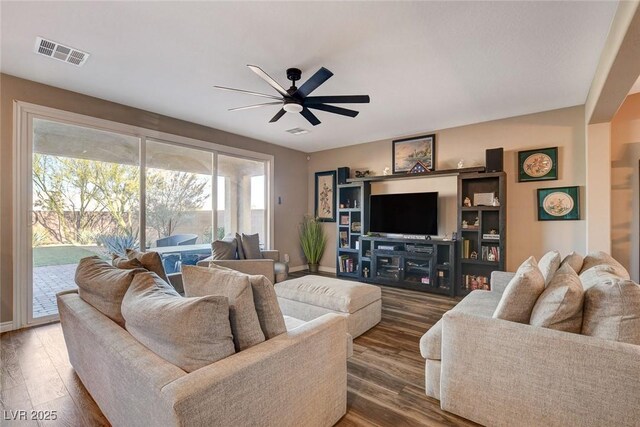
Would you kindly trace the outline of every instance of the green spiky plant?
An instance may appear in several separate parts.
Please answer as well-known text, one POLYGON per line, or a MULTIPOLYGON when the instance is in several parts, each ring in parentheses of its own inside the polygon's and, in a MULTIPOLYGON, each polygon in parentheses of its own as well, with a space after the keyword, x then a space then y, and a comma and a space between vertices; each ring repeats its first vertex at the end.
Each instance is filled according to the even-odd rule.
POLYGON ((321 223, 318 219, 306 215, 299 230, 300 241, 303 252, 308 262, 310 271, 317 272, 319 262, 325 250, 327 238, 321 223))

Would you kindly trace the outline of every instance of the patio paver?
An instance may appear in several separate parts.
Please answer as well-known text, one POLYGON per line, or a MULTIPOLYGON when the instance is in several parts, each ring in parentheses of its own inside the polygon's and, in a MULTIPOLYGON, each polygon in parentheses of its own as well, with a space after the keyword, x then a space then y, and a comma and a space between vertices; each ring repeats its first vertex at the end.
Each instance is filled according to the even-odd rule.
POLYGON ((37 318, 50 315, 57 314, 56 294, 61 291, 69 289, 77 289, 74 279, 77 264, 72 264, 37 267, 33 267, 33 317, 37 318))

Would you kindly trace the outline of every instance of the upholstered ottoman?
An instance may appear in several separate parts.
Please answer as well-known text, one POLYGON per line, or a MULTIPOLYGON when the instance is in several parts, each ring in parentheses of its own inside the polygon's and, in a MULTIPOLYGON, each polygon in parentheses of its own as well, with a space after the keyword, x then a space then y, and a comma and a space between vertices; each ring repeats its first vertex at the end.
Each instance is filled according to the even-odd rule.
POLYGON ((288 280, 274 284, 280 307, 284 315, 305 321, 309 321, 328 313, 334 313, 341 314, 347 317, 347 329, 354 339, 374 326, 381 320, 381 291, 379 287, 361 283, 311 275, 288 280))

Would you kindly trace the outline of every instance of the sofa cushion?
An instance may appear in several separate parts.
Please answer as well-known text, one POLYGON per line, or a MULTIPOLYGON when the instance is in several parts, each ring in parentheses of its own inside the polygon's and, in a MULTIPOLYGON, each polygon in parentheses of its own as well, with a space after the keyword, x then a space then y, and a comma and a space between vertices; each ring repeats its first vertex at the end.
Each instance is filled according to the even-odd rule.
POLYGON ((235 238, 229 240, 225 239, 212 242, 212 254, 211 259, 218 260, 232 260, 236 259, 237 253, 237 242, 235 238))
POLYGON ((278 297, 287 299, 345 313, 352 313, 376 301, 381 299, 381 291, 379 287, 362 283, 311 275, 288 280, 276 284, 275 289, 278 297))
POLYGON ((246 259, 242 244, 242 238, 240 234, 239 233, 235 233, 235 237, 237 249, 238 259, 246 259))
POLYGON ((122 315, 121 308, 122 301, 136 274, 146 272, 146 270, 141 268, 133 269, 119 269, 102 260, 97 256, 92 256, 80 260, 75 272, 75 282, 78 287, 78 294, 82 299, 121 326, 124 326, 125 320, 122 315))
POLYGON ((495 318, 528 324, 534 306, 538 298, 545 288, 545 283, 544 278, 538 267, 534 257, 530 257, 521 264, 512 280, 508 284, 496 309, 493 316, 495 318))
POLYGON ((583 321, 581 334, 633 344, 640 345, 640 285, 630 280, 616 278, 602 281, 589 288, 585 293, 583 321))
POLYGON ((152 251, 148 252, 142 252, 132 249, 126 249, 127 258, 132 259, 137 259, 143 266, 147 270, 155 273, 163 280, 168 283, 169 280, 165 272, 160 254, 152 251))
MULTIPOLYGON (((474 290, 454 307, 451 311, 467 313, 483 317, 491 318, 501 298, 501 294, 497 292, 481 290, 474 290)), ((423 358, 434 360, 441 360, 442 324, 441 318, 437 323, 432 326, 420 339, 420 351, 423 358)))
POLYGON ((259 242, 259 235, 258 233, 251 235, 249 235, 242 233, 242 247, 244 254, 245 259, 262 259, 263 257, 260 249, 259 242))
POLYGON ((571 266, 574 271, 578 274, 581 272, 584 260, 584 257, 577 252, 573 251, 565 256, 561 263, 561 266, 567 264, 571 266))
POLYGON ((144 268, 141 262, 135 258, 131 259, 114 254, 112 256, 112 265, 117 268, 124 269, 144 268))
POLYGON ((203 267, 184 265, 182 269, 185 295, 189 297, 196 296, 215 295, 228 297, 229 303, 229 315, 236 351, 244 350, 265 341, 265 336, 261 327, 254 302, 252 287, 248 276, 239 274, 222 269, 214 269, 203 267))
POLYGON ((260 324, 266 339, 272 338, 283 333, 288 329, 279 305, 273 284, 263 275, 249 275, 211 262, 208 267, 224 270, 230 274, 234 274, 248 277, 253 293, 254 303, 260 324))
POLYGON ((187 372, 191 372, 229 356, 235 353, 229 318, 228 298, 221 296, 208 296, 196 298, 183 298, 169 285, 152 272, 145 272, 136 275, 122 302, 122 312, 126 322, 126 328, 133 337, 159 356, 187 372))
POLYGON ((589 289, 595 285, 608 280, 618 279, 623 278, 616 274, 617 270, 616 268, 606 264, 599 264, 601 265, 596 265, 583 272, 579 276, 583 287, 585 291, 589 289))
POLYGON ((582 322, 582 315, 584 291, 580 279, 568 262, 558 269, 553 278, 537 300, 531 314, 529 324, 535 326, 548 328, 573 333, 580 333, 582 322))
POLYGON ((556 250, 548 252, 542 256, 538 263, 538 267, 543 276, 545 280, 545 286, 548 286, 552 279, 555 273, 558 269, 560 265, 561 259, 560 253, 556 250))
POLYGON ((629 273, 627 271, 621 264, 608 254, 604 252, 600 251, 598 252, 594 252, 587 255, 584 260, 580 274, 590 269, 595 266, 601 265, 605 265, 610 267, 610 272, 624 279, 630 279, 629 273))

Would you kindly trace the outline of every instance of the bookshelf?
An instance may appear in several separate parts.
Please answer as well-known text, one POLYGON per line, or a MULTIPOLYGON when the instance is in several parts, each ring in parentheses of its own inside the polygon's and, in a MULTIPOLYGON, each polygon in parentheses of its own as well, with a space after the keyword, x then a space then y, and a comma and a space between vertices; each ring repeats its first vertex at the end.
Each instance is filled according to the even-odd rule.
POLYGON ((367 260, 364 264, 361 259, 360 237, 368 231, 369 223, 368 210, 369 206, 370 182, 357 182, 338 185, 337 190, 337 248, 336 271, 338 276, 357 278, 363 278, 362 269, 366 267, 370 270, 370 264, 367 260))
POLYGON ((491 272, 495 270, 505 270, 506 257, 506 175, 503 171, 492 173, 477 173, 459 174, 458 179, 458 238, 459 242, 458 273, 456 288, 456 295, 464 296, 475 289, 490 289, 489 279, 491 272), (493 206, 488 193, 499 199, 499 206, 493 206), (470 206, 465 206, 465 198, 470 202, 470 206), (483 194, 486 200, 481 200, 483 194))

